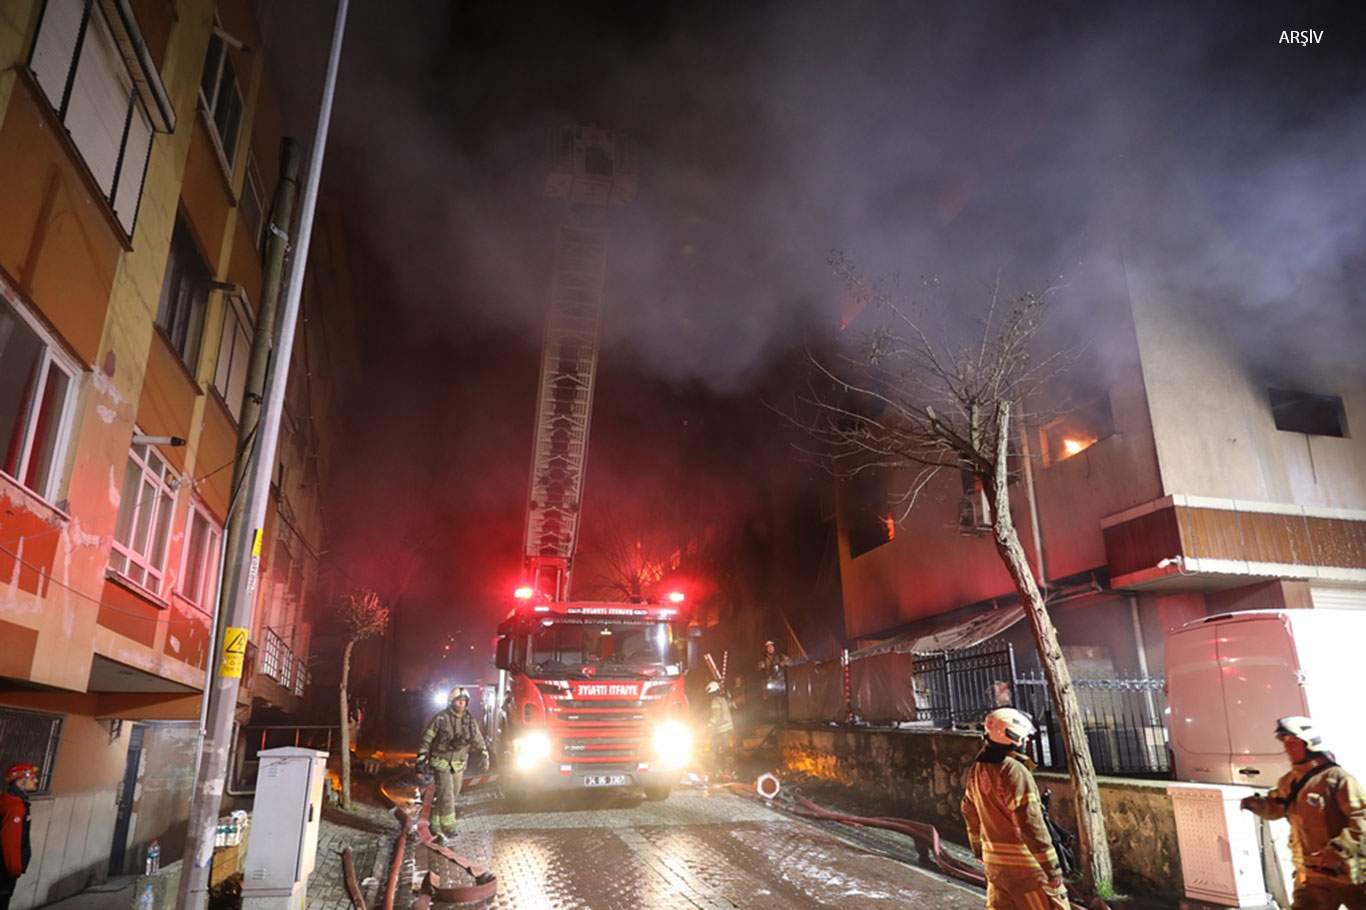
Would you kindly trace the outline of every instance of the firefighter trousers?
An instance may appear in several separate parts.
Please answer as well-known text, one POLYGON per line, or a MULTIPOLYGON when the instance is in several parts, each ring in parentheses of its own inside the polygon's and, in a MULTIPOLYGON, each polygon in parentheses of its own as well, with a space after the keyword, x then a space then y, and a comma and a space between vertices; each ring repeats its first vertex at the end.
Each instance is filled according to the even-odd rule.
POLYGON ((1349 910, 1366 910, 1366 884, 1353 885, 1345 881, 1339 882, 1327 880, 1319 876, 1312 876, 1305 883, 1295 885, 1293 897, 1292 910, 1337 910, 1341 905, 1349 910))
POLYGON ((462 787, 465 767, 463 763, 457 765, 443 763, 433 767, 435 786, 432 809, 429 819, 429 827, 433 834, 443 834, 454 837, 457 832, 456 800, 462 787))
POLYGON ((1069 910, 1065 888, 1054 890, 1049 888, 1046 877, 1039 870, 1009 868, 1005 869, 987 867, 987 889, 986 910, 1069 910))

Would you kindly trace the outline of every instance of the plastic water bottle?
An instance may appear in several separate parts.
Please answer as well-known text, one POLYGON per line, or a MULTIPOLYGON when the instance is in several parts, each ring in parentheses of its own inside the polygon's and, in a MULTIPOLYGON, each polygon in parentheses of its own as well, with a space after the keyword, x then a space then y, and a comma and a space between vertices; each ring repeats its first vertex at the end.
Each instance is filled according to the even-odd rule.
POLYGON ((145 886, 144 891, 138 901, 137 910, 154 910, 155 906, 155 900, 152 883, 145 886))
POLYGON ((145 874, 150 875, 154 874, 159 871, 159 864, 160 852, 159 841, 154 839, 148 849, 146 859, 146 865, 145 874))

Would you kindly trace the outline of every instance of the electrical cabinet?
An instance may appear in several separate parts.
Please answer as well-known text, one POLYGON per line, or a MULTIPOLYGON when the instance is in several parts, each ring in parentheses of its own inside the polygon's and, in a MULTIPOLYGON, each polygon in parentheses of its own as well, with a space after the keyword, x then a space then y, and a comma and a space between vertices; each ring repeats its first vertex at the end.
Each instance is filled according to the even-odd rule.
POLYGON ((1221 907, 1265 906, 1267 895, 1263 873, 1256 817, 1239 809, 1239 801, 1251 792, 1247 787, 1175 782, 1167 787, 1173 806, 1186 897, 1217 903, 1221 907))
POLYGON ((266 907, 302 907, 304 886, 314 868, 326 775, 326 752, 294 747, 284 747, 259 752, 260 763, 255 796, 252 827, 243 878, 243 906, 266 907), (252 899, 268 899, 263 903, 252 899))

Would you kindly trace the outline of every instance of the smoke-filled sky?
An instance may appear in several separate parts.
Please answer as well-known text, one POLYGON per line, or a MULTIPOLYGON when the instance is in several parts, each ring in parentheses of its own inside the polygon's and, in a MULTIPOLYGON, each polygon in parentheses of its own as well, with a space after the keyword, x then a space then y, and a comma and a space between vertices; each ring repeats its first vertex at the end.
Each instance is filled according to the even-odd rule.
MULTIPOLYGON (((585 123, 622 131, 639 142, 640 193, 635 204, 613 213, 600 418, 594 429, 588 494, 680 470, 669 443, 675 413, 695 407, 767 435, 773 423, 754 407, 758 389, 803 341, 828 337, 845 317, 826 258, 839 248, 872 273, 934 274, 957 292, 1000 274, 1015 288, 1059 281, 1077 289, 1063 310, 1084 320, 1089 274, 1116 254, 1158 269, 1199 308, 1217 300, 1234 308, 1228 331, 1251 353, 1277 339, 1283 356, 1352 366, 1361 363, 1366 195, 1366 40, 1344 3, 863 2, 668 0, 353 0, 327 165, 326 191, 339 198, 366 267, 375 332, 355 410, 370 431, 347 467, 357 477, 380 477, 348 512, 386 518, 450 532, 438 547, 463 568, 427 592, 470 606, 500 569, 515 571, 530 454, 531 408, 556 206, 541 196, 549 127, 585 123), (613 440, 643 430, 639 420, 611 426, 605 414, 650 415, 661 442, 657 466, 620 456, 613 440), (1317 44, 1281 43, 1282 31, 1321 31, 1317 44)), ((292 48, 283 58, 293 74, 321 68, 331 4, 285 12, 272 2, 265 20, 292 48)), ((737 468, 716 481, 745 502, 751 474, 737 468)))

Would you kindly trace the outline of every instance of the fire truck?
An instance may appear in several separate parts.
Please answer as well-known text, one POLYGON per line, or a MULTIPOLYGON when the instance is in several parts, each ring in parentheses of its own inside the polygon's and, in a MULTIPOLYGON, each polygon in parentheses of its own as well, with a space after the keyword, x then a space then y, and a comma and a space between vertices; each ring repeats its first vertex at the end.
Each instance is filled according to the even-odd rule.
POLYGON ((642 787, 648 799, 664 800, 677 783, 693 749, 683 685, 687 654, 685 627, 678 607, 655 604, 556 602, 540 598, 530 589, 521 589, 522 600, 499 627, 495 653, 502 692, 496 747, 504 791, 515 798, 540 790, 594 787, 642 787))
POLYGON ((516 591, 516 604, 499 628, 494 661, 500 673, 494 748, 504 792, 514 797, 553 788, 642 786, 650 799, 666 799, 692 752, 683 677, 688 654, 678 600, 665 603, 589 603, 570 600, 570 576, 576 550, 599 342, 599 325, 607 256, 607 233, 601 211, 633 200, 637 183, 631 144, 622 134, 591 127, 568 127, 554 132, 545 195, 566 203, 564 223, 557 226, 541 370, 523 556, 525 584, 516 591))

